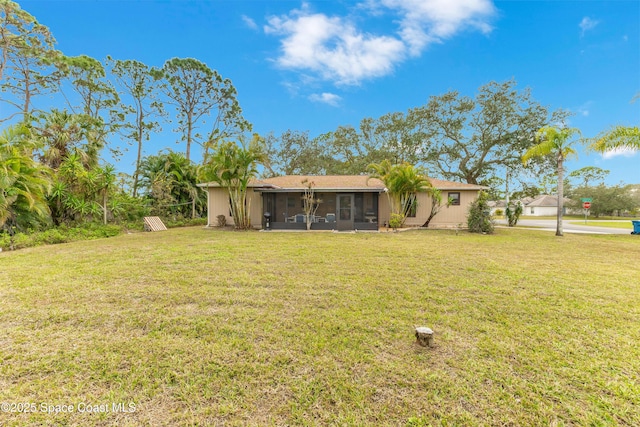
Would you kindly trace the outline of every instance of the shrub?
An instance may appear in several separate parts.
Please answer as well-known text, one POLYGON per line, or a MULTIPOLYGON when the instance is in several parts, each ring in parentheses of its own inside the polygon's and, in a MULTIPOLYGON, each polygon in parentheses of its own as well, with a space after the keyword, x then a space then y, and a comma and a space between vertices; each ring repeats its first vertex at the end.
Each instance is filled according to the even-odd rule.
POLYGON ((217 219, 217 226, 220 227, 225 227, 226 225, 226 216, 221 214, 216 217, 217 219))
POLYGON ((519 219, 519 218, 523 211, 522 203, 518 202, 515 207, 516 208, 512 209, 508 206, 506 209, 506 214, 508 222, 508 227, 512 227, 516 225, 519 219))
POLYGON ((389 226, 395 230, 403 225, 405 219, 403 215, 395 213, 390 214, 389 226))
POLYGON ((488 204, 488 196, 486 192, 481 191, 478 198, 472 203, 469 209, 468 222, 468 227, 470 232, 491 234, 494 230, 494 224, 490 212, 490 208, 488 204))
POLYGON ((206 218, 180 218, 182 217, 174 219, 164 219, 163 221, 168 228, 185 227, 189 226, 206 225, 206 218))
POLYGON ((504 215, 504 211, 501 209, 496 209, 495 214, 496 216, 500 216, 504 215))
MULTIPOLYGON (((75 241, 110 237, 118 235, 122 232, 122 227, 115 225, 103 225, 99 223, 85 223, 75 227, 68 227, 63 225, 59 227, 41 231, 22 233, 16 233, 14 236, 14 249, 18 249, 43 245, 65 243, 75 241)), ((3 250, 10 248, 10 239, 8 233, 2 233, 0 236, 0 246, 3 250)))

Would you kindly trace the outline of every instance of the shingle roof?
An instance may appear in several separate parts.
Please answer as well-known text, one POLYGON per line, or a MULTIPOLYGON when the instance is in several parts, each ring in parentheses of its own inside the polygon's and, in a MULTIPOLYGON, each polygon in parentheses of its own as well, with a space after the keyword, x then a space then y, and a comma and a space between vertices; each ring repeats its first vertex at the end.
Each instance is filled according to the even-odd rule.
POLYGON ((432 185, 436 188, 442 190, 477 190, 488 189, 489 187, 479 185, 463 183, 442 180, 431 178, 429 178, 432 185))
MULTIPOLYGON (((302 191, 305 187, 304 180, 315 183, 314 190, 317 191, 384 191, 385 185, 381 180, 363 175, 288 175, 258 180, 253 180, 249 186, 259 190, 298 190, 302 191)), ((437 179, 429 178, 432 185, 441 190, 474 190, 476 191, 488 188, 483 186, 441 180, 437 179)), ((206 183, 198 185, 201 187, 217 187, 217 183, 206 183)))
POLYGON ((280 189, 298 189, 303 190, 307 184, 302 181, 313 182, 315 190, 334 190, 341 189, 378 190, 382 191, 385 187, 384 183, 378 179, 369 177, 365 175, 334 175, 316 176, 294 175, 287 175, 259 180, 258 182, 265 184, 269 184, 280 189))
POLYGON ((547 195, 540 195, 533 199, 533 200, 526 204, 526 206, 533 207, 557 207, 558 205, 557 196, 547 195))
MULTIPOLYGON (((541 194, 532 200, 528 203, 525 203, 525 206, 542 207, 554 207, 554 208, 558 206, 558 196, 552 196, 545 194, 541 194)), ((564 202, 566 203, 570 200, 565 197, 564 202)))
POLYGON ((506 207, 506 201, 504 200, 498 200, 496 201, 489 201, 487 202, 489 207, 496 207, 494 208, 506 207))

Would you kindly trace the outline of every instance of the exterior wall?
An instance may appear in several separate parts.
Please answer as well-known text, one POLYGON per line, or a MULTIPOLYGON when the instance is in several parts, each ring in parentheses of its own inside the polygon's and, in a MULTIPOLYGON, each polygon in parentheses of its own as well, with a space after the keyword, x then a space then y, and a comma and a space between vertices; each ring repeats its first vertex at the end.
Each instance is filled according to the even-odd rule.
MULTIPOLYGON (((460 195, 460 205, 454 206, 444 207, 439 214, 435 216, 432 222, 434 226, 454 226, 461 224, 466 227, 467 225, 468 212, 471 204, 478 198, 479 190, 472 190, 470 191, 459 191, 460 195)), ((442 192, 443 198, 446 202, 447 193, 452 192, 457 192, 457 190, 453 191, 443 190, 442 192)))
MULTIPOLYGON (((207 226, 217 226, 217 215, 225 215, 227 225, 234 225, 234 221, 230 214, 230 209, 229 196, 226 189, 217 187, 210 187, 208 190, 208 222, 207 226)), ((249 213, 252 227, 257 228, 261 228, 262 224, 262 199, 260 194, 249 188, 247 192, 247 200, 250 200, 249 213)))
MULTIPOLYGON (((447 198, 449 192, 460 192, 460 205, 450 206, 443 206, 440 211, 431 221, 430 227, 452 227, 461 224, 466 225, 469 206, 477 197, 479 191, 473 190, 442 190, 443 199, 447 198)), ((217 226, 217 215, 225 215, 228 226, 233 224, 233 219, 229 214, 229 198, 226 189, 211 186, 208 190, 208 226, 217 226)), ((425 193, 419 193, 416 217, 406 218, 405 225, 411 227, 422 226, 428 217, 431 207, 431 198, 425 193)), ((262 228, 262 215, 263 203, 261 193, 249 188, 247 197, 251 199, 250 208, 251 225, 255 228, 262 228)), ((388 198, 385 193, 380 193, 378 199, 378 225, 388 224, 390 215, 390 208, 388 198)), ((545 208, 535 207, 535 215, 555 215, 555 208, 545 208), (543 209, 552 209, 552 213, 544 213, 543 209)), ((325 196, 328 200, 334 194, 329 193, 325 196)), ((278 197, 285 197, 285 194, 278 194, 278 197)), ((528 214, 525 208, 525 215, 528 214)))
POLYGON ((380 193, 379 198, 379 211, 378 215, 379 217, 378 222, 380 226, 382 226, 389 223, 390 215, 390 207, 388 195, 385 193, 380 193))
POLYGON ((263 210, 262 194, 258 192, 254 192, 253 188, 249 188, 247 194, 247 200, 250 200, 250 219, 252 228, 262 228, 263 215, 262 208, 263 210))
POLYGON ((526 206, 523 211, 523 215, 530 216, 553 216, 557 215, 557 207, 553 206, 551 207, 547 206, 543 207, 539 206, 532 207, 526 206))
POLYGON ((218 226, 217 219, 217 215, 224 215, 226 218, 227 224, 233 224, 233 220, 229 213, 229 200, 228 192, 222 188, 210 187, 208 190, 208 222, 207 227, 218 226))
MULTIPOLYGON (((440 210, 430 222, 429 227, 451 227, 460 224, 466 226, 469 207, 472 202, 478 197, 478 190, 469 191, 459 190, 442 190, 443 205, 440 210), (449 192, 456 192, 460 193, 460 205, 445 206, 449 192)), ((418 208, 415 217, 406 218, 405 225, 410 226, 422 226, 426 221, 430 212, 432 203, 430 196, 426 193, 418 193, 418 208)))

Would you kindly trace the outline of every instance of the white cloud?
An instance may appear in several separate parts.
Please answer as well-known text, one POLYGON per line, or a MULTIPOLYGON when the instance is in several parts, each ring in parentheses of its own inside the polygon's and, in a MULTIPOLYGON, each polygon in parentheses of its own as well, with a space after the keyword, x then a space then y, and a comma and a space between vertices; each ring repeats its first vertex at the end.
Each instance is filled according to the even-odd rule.
POLYGON ((579 24, 579 26, 581 30, 581 34, 582 36, 586 33, 584 32, 594 29, 599 23, 599 21, 591 19, 592 18, 587 17, 583 17, 583 18, 579 24))
POLYGON ((253 19, 245 15, 242 15, 241 18, 242 20, 248 28, 255 30, 259 29, 258 28, 258 26, 256 23, 253 19))
POLYGON ((609 159, 620 156, 626 157, 630 157, 634 156, 637 151, 637 150, 629 148, 616 148, 618 149, 611 150, 606 152, 601 155, 605 159, 609 159))
POLYGON ((337 106, 342 98, 335 94, 325 92, 321 94, 313 94, 309 96, 309 99, 314 102, 325 103, 332 106, 337 106))
POLYGON ((359 32, 353 24, 339 17, 329 17, 323 14, 311 14, 303 10, 293 11, 290 16, 269 18, 265 31, 271 34, 283 35, 282 54, 277 60, 278 64, 285 68, 312 70, 326 79, 333 80, 341 84, 358 84, 362 79, 385 75, 391 72, 395 63, 403 58, 404 46, 401 41, 389 36, 375 36, 359 32))
POLYGON ((431 43, 438 42, 451 37, 461 30, 467 28, 477 29, 486 34, 493 29, 489 22, 496 11, 493 3, 489 0, 381 0, 382 4, 388 8, 397 12, 401 15, 400 28, 400 34, 403 41, 407 44, 412 55, 419 55, 423 49, 431 43))
POLYGON ((356 19, 311 12, 309 4, 303 4, 302 8, 294 10, 287 15, 269 17, 264 32, 281 37, 281 54, 275 61, 283 68, 299 70, 310 70, 324 79, 333 81, 338 84, 355 85, 366 79, 389 75, 396 66, 410 55, 417 56, 431 43, 441 42, 465 28, 478 29, 484 33, 491 31, 489 20, 496 11, 491 0, 365 0, 354 6, 354 13, 364 13, 376 15, 379 20, 383 12, 390 15, 389 22, 398 22, 397 34, 373 34, 362 30, 354 23, 363 21, 362 15, 356 19))

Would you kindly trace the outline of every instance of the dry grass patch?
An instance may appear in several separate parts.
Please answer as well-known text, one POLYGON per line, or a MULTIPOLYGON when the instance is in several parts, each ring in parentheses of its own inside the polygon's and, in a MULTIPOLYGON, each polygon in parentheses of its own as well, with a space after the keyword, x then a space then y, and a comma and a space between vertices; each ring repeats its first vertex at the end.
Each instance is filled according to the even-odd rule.
POLYGON ((370 234, 221 232, 190 228, 0 253, 0 401, 52 405, 134 403, 134 413, 59 413, 0 413, 0 425, 137 425, 640 425, 640 280, 637 267, 640 243, 636 236, 566 236, 501 229, 493 237, 441 231, 370 234), (436 331, 435 348, 425 349, 414 345, 413 326, 427 325, 436 331))

